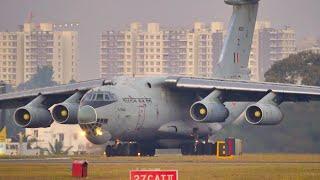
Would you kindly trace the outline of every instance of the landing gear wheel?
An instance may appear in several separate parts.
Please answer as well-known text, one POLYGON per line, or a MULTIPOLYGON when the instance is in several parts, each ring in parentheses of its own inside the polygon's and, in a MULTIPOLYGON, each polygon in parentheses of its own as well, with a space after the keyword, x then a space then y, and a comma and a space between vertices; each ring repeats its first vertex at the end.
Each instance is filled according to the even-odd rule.
POLYGON ((115 149, 115 154, 118 156, 123 156, 124 155, 123 152, 123 148, 124 150, 122 143, 121 145, 120 143, 116 145, 114 149, 115 149))
POLYGON ((155 154, 155 147, 153 146, 140 146, 139 144, 135 143, 118 143, 116 144, 111 146, 111 145, 106 146, 105 150, 105 154, 107 157, 114 156, 138 156, 140 152, 141 157, 142 156, 154 156, 155 154))
POLYGON ((114 150, 112 146, 111 145, 107 145, 105 149, 105 155, 108 157, 114 156, 114 150))
POLYGON ((193 144, 189 143, 185 144, 183 144, 181 148, 181 151, 182 155, 192 155, 193 153, 193 144))
POLYGON ((154 156, 155 154, 155 148, 153 147, 140 147, 140 155, 143 156, 154 156))
POLYGON ((191 143, 192 142, 184 144, 181 147, 181 154, 184 155, 212 155, 216 154, 216 146, 214 144, 210 143, 201 143, 203 142, 191 143))
POLYGON ((151 148, 149 149, 148 150, 148 154, 147 152, 148 156, 155 156, 155 148, 151 148))
POLYGON ((195 146, 195 154, 198 155, 204 155, 204 144, 200 142, 201 143, 197 143, 195 146))
POLYGON ((216 154, 216 149, 214 144, 210 143, 206 143, 205 145, 204 143, 204 154, 207 155, 212 155, 216 154))
POLYGON ((119 155, 124 156, 129 156, 130 152, 129 145, 128 143, 124 143, 123 145, 122 143, 120 150, 119 149, 120 153, 119 155))
POLYGON ((138 150, 139 152, 138 145, 135 143, 129 143, 128 146, 129 156, 138 156, 138 150))

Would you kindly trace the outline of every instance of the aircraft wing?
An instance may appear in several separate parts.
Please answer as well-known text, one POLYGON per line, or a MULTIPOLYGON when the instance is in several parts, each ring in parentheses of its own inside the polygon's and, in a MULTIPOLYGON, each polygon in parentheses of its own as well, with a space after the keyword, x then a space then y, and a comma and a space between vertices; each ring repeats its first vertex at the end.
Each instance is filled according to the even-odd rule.
POLYGON ((225 101, 258 101, 271 91, 282 96, 283 101, 320 101, 320 87, 312 86, 308 86, 288 84, 275 83, 261 82, 254 82, 234 80, 218 79, 197 78, 191 77, 186 77, 172 76, 165 80, 166 84, 170 85, 170 87, 174 88, 197 91, 200 92, 211 92, 216 89, 222 91, 225 95, 225 101))
POLYGON ((63 85, 48 87, 29 90, 17 92, 8 93, 4 94, 0 94, 0 109, 11 108, 15 108, 26 105, 28 103, 33 99, 39 95, 43 95, 47 97, 46 103, 49 104, 54 104, 62 101, 69 97, 71 95, 78 91, 82 92, 86 92, 92 88, 100 86, 104 84, 106 80, 100 79, 96 79, 98 80, 93 80, 63 85))

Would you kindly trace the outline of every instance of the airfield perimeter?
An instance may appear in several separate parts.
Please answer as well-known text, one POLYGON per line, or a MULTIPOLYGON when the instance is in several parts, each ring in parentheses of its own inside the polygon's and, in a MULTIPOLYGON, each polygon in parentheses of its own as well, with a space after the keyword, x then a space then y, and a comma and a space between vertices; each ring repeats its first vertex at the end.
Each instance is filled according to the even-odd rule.
POLYGON ((71 162, 75 159, 87 159, 89 162, 88 179, 129 179, 129 170, 142 169, 158 169, 167 170, 169 169, 178 170, 179 179, 207 179, 205 180, 214 179, 320 179, 320 155, 306 154, 247 154, 230 160, 217 159, 213 156, 191 156, 169 155, 162 155, 154 157, 113 157, 109 158, 102 156, 98 156, 92 157, 88 156, 84 157, 67 157, 45 158, 22 158, 10 159, 4 158, 0 159, 0 179, 67 179, 71 178, 71 162))

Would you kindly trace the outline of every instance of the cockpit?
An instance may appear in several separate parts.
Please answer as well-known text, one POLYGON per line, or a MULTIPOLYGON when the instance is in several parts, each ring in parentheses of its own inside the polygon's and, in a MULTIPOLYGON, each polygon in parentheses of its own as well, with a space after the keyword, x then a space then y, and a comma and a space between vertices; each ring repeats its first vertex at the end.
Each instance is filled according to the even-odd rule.
POLYGON ((82 99, 80 105, 89 105, 95 108, 99 107, 113 103, 117 101, 117 97, 114 93, 107 91, 103 91, 97 90, 99 91, 91 91, 85 94, 82 99))

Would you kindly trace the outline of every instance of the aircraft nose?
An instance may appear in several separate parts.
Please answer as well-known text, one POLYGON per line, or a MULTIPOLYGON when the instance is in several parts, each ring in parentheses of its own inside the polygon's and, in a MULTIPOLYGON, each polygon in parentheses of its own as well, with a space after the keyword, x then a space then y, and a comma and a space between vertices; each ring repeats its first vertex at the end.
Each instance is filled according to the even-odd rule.
POLYGON ((93 123, 97 122, 97 115, 96 111, 93 107, 89 105, 85 105, 85 106, 80 107, 78 113, 78 120, 80 124, 86 124, 93 123))

